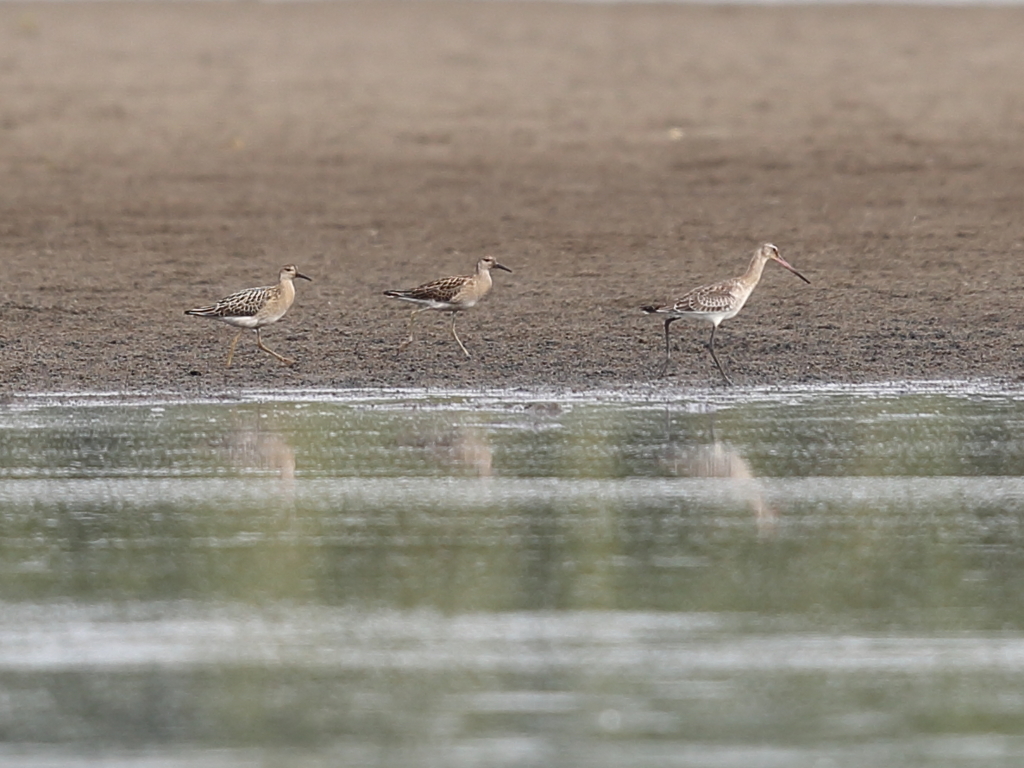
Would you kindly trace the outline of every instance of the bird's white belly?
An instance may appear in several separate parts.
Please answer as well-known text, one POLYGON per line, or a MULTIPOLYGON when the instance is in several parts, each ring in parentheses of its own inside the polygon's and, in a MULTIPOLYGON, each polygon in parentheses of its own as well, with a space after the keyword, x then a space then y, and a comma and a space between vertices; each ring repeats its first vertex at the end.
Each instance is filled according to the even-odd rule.
POLYGON ((477 302, 473 300, 466 302, 461 301, 455 302, 448 302, 432 300, 424 302, 429 309, 451 311, 457 311, 471 307, 477 302))
POLYGON ((233 326, 242 328, 253 329, 278 319, 279 316, 269 320, 266 317, 262 318, 255 316, 226 316, 218 318, 224 322, 233 326))
POLYGON ((716 325, 737 315, 742 307, 738 307, 727 310, 715 311, 689 311, 681 314, 680 317, 684 318, 716 325))

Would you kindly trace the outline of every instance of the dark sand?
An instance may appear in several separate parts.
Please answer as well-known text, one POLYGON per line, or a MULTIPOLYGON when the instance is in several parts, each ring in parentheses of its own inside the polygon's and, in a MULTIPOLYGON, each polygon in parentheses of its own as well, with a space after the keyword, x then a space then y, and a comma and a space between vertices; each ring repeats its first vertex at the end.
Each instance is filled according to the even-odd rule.
MULTIPOLYGON (((448 386, 615 387, 653 380, 662 356, 662 324, 636 309, 712 280, 739 274, 760 242, 773 241, 812 285, 771 264, 746 309, 717 333, 719 355, 739 385, 989 377, 1013 382, 1024 378, 1024 44, 1024 8, 740 7, 387 2, 0 4, 0 394, 63 390, 214 392, 246 387, 448 386), (287 318, 263 333, 268 345, 299 360, 284 368, 243 335, 233 368, 223 368, 232 328, 182 313, 235 290, 274 282, 280 265, 292 262, 310 276, 287 318), (396 358, 409 312, 380 292, 467 271, 487 252, 509 266, 486 301, 460 319, 460 335, 475 357, 467 361, 447 334, 447 317, 423 314, 418 341, 396 358)), ((681 322, 673 325, 674 363, 664 387, 717 384, 720 377, 701 345, 710 329, 681 322)))

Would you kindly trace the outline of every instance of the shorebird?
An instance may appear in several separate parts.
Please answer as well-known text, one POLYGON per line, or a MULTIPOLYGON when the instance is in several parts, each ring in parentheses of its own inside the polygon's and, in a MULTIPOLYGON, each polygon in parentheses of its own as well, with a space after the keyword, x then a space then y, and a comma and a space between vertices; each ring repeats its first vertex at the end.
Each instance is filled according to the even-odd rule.
POLYGON ((448 277, 429 282, 412 289, 384 291, 384 295, 413 303, 419 306, 410 314, 409 337, 399 345, 399 353, 413 341, 414 322, 418 313, 429 310, 446 311, 451 313, 451 334, 467 357, 471 356, 455 331, 455 323, 458 312, 471 308, 489 292, 492 286, 491 269, 500 269, 512 273, 511 269, 499 263, 493 257, 487 256, 478 260, 474 275, 448 277))
MULTIPOLYGON (((261 338, 261 328, 281 319, 293 303, 295 296, 294 279, 299 278, 311 281, 310 277, 299 273, 295 265, 286 265, 280 269, 278 285, 252 288, 234 293, 209 306, 187 310, 184 314, 216 319, 242 329, 255 329, 258 347, 286 365, 293 365, 295 360, 280 355, 264 345, 261 338)), ((226 367, 230 367, 237 342, 243 331, 239 330, 231 344, 226 367)))
POLYGON ((810 281, 783 259, 775 245, 766 242, 756 251, 745 273, 741 276, 702 286, 690 291, 670 305, 655 305, 641 307, 642 311, 649 314, 665 315, 665 360, 660 375, 664 375, 669 365, 669 327, 675 320, 686 318, 709 323, 713 326, 710 339, 706 346, 721 374, 729 385, 733 383, 721 365, 714 351, 715 332, 720 323, 737 315, 741 310, 760 280, 764 266, 770 259, 777 262, 809 285, 810 281))

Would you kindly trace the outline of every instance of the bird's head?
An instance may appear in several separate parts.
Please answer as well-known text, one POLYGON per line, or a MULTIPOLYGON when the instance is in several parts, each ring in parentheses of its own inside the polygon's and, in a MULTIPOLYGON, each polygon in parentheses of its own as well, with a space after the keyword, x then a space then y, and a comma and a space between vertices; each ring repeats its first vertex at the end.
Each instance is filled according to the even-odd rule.
POLYGON ((809 280, 801 274, 784 259, 781 256, 777 247, 770 243, 766 243, 760 247, 759 255, 766 261, 771 260, 775 261, 785 268, 790 271, 806 283, 810 284, 809 280))
POLYGON ((280 280, 292 280, 299 278, 309 281, 313 279, 301 273, 300 273, 295 265, 289 264, 281 268, 280 275, 280 280))
POLYGON ((510 272, 511 274, 511 269, 501 264, 492 256, 486 256, 478 261, 477 268, 480 271, 487 271, 491 269, 498 269, 510 272))

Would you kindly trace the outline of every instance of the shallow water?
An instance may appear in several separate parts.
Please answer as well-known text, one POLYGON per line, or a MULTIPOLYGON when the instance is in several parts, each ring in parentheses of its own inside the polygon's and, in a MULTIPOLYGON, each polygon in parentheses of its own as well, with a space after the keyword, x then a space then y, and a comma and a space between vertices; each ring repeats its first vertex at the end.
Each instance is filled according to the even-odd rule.
POLYGON ((20 398, 0 411, 0 759, 3 765, 331 766, 1017 766, 1024 751, 1024 393, 985 385, 944 385, 674 393, 382 392, 252 393, 203 402, 109 396, 20 398))

